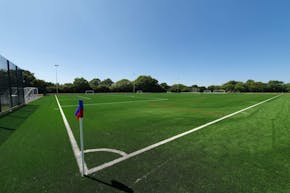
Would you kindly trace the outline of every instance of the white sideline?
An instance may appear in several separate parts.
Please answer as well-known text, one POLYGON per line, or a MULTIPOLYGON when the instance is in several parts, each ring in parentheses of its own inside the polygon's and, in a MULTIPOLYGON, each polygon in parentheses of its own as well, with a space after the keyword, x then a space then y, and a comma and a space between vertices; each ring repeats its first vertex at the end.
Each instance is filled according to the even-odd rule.
MULTIPOLYGON (((77 143, 75 139, 69 124, 64 113, 62 108, 60 104, 57 96, 55 94, 55 98, 57 102, 62 118, 66 128, 73 151, 74 155, 78 165, 80 172, 81 174, 82 172, 82 165, 81 152, 77 143)), ((86 163, 84 163, 85 168, 85 172, 83 173, 87 174, 88 169, 86 163)))
MULTIPOLYGON (((169 99, 153 99, 151 100, 139 100, 125 101, 113 102, 97 103, 88 103, 84 105, 89 106, 94 106, 108 104, 119 104, 126 103, 141 102, 149 102, 160 101, 164 101, 169 99)), ((62 106, 62 108, 75 107, 77 107, 77 105, 66 105, 62 106)))
POLYGON ((116 149, 102 148, 98 148, 96 149, 88 149, 83 152, 85 153, 100 152, 109 152, 118 154, 122 156, 124 156, 128 155, 127 153, 116 149))
POLYGON ((151 145, 131 153, 127 154, 127 155, 116 159, 98 166, 90 169, 87 172, 87 174, 91 174, 95 172, 99 171, 112 166, 116 164, 121 162, 138 155, 162 145, 182 137, 191 133, 199 130, 206 127, 221 121, 228 118, 257 106, 281 96, 282 95, 278 95, 274 97, 273 97, 243 109, 225 116, 205 124, 180 134, 174 136, 151 145))

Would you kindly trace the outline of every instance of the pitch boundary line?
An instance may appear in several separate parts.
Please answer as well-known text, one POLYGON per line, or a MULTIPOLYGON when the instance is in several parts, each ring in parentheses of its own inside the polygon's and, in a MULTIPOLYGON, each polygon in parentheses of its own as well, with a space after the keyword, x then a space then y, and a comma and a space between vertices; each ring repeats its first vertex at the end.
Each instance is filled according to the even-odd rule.
MULTIPOLYGON (((165 101, 169 99, 153 99, 149 100, 149 99, 147 100, 139 100, 125 101, 113 102, 97 103, 87 103, 84 105, 89 106, 96 106, 100 105, 113 104, 121 104, 126 103, 141 102, 148 102, 161 101, 165 101)), ((62 107, 62 108, 77 107, 77 105, 65 105, 63 106, 62 107)))
POLYGON ((250 109, 267 102, 272 100, 276 98, 281 96, 282 95, 278 95, 258 103, 250 106, 243 109, 230 114, 222 117, 213 121, 207 123, 203 125, 197 127, 190 130, 174 136, 163 140, 154 144, 150 145, 146 147, 136 151, 128 154, 124 156, 92 168, 87 171, 87 174, 91 174, 97 172, 121 162, 153 149, 182 137, 189 134, 204 128, 208 126, 212 125, 223 120, 231 117, 245 111, 250 109))
MULTIPOLYGON (((82 163, 81 152, 79 147, 74 136, 70 126, 67 120, 62 108, 60 104, 57 96, 55 94, 55 98, 57 102, 59 108, 63 121, 66 128, 67 134, 68 134, 72 149, 76 160, 79 168, 80 173, 82 173, 82 163)), ((88 169, 85 161, 84 165, 85 169, 84 174, 87 174, 88 169)))

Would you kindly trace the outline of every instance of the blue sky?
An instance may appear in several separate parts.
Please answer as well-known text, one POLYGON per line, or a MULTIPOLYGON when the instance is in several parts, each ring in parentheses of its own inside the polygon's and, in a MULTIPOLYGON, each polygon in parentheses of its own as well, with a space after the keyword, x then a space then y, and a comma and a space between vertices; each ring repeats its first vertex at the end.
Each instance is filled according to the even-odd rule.
POLYGON ((290 0, 150 0, 28 0, 24 1, 6 0, 1 0, 0 21, 1 25, 0 36, 0 54, 25 69, 32 71, 40 79, 55 82, 55 76, 54 63, 59 65, 59 79, 60 83, 72 82, 75 77, 83 77, 89 80, 96 77, 103 79, 109 77, 116 81, 124 78, 133 79, 142 74, 153 76, 161 82, 205 85, 220 84, 232 79, 242 81, 249 79, 266 82, 275 78, 290 83, 290 0))

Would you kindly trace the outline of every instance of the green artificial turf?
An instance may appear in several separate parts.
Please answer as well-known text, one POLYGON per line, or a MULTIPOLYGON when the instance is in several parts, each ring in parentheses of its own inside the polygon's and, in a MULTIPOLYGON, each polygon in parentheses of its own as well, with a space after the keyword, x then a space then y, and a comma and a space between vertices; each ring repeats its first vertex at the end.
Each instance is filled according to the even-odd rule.
MULTIPOLYGON (((290 192, 290 164, 290 120, 289 116, 290 98, 289 94, 283 96, 186 136, 93 174, 89 178, 80 176, 79 172, 62 119, 53 96, 47 96, 1 118, 0 119, 0 192, 10 193, 39 192, 122 192, 117 189, 116 181, 122 183, 136 192, 236 192, 290 192)), ((83 99, 85 104, 84 132, 85 144, 85 149, 104 148, 112 148, 121 150, 129 153, 218 118, 274 96, 273 94, 225 94, 215 95, 193 94, 97 94, 93 95, 60 95, 59 100, 76 138, 79 141, 78 121, 73 116, 76 107, 65 106, 77 104, 77 99, 83 99)), ((86 154, 86 162, 90 168, 115 158, 119 155, 104 152, 86 154)))

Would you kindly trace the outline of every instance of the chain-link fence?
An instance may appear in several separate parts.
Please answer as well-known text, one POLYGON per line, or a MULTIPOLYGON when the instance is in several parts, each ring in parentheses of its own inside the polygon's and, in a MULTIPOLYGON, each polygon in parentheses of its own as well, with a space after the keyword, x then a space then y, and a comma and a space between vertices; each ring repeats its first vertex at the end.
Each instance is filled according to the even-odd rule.
POLYGON ((23 70, 19 68, 11 62, 4 58, 4 57, 0 56, 0 112, 3 112, 8 110, 14 107, 24 104, 24 98, 23 79, 23 70))

